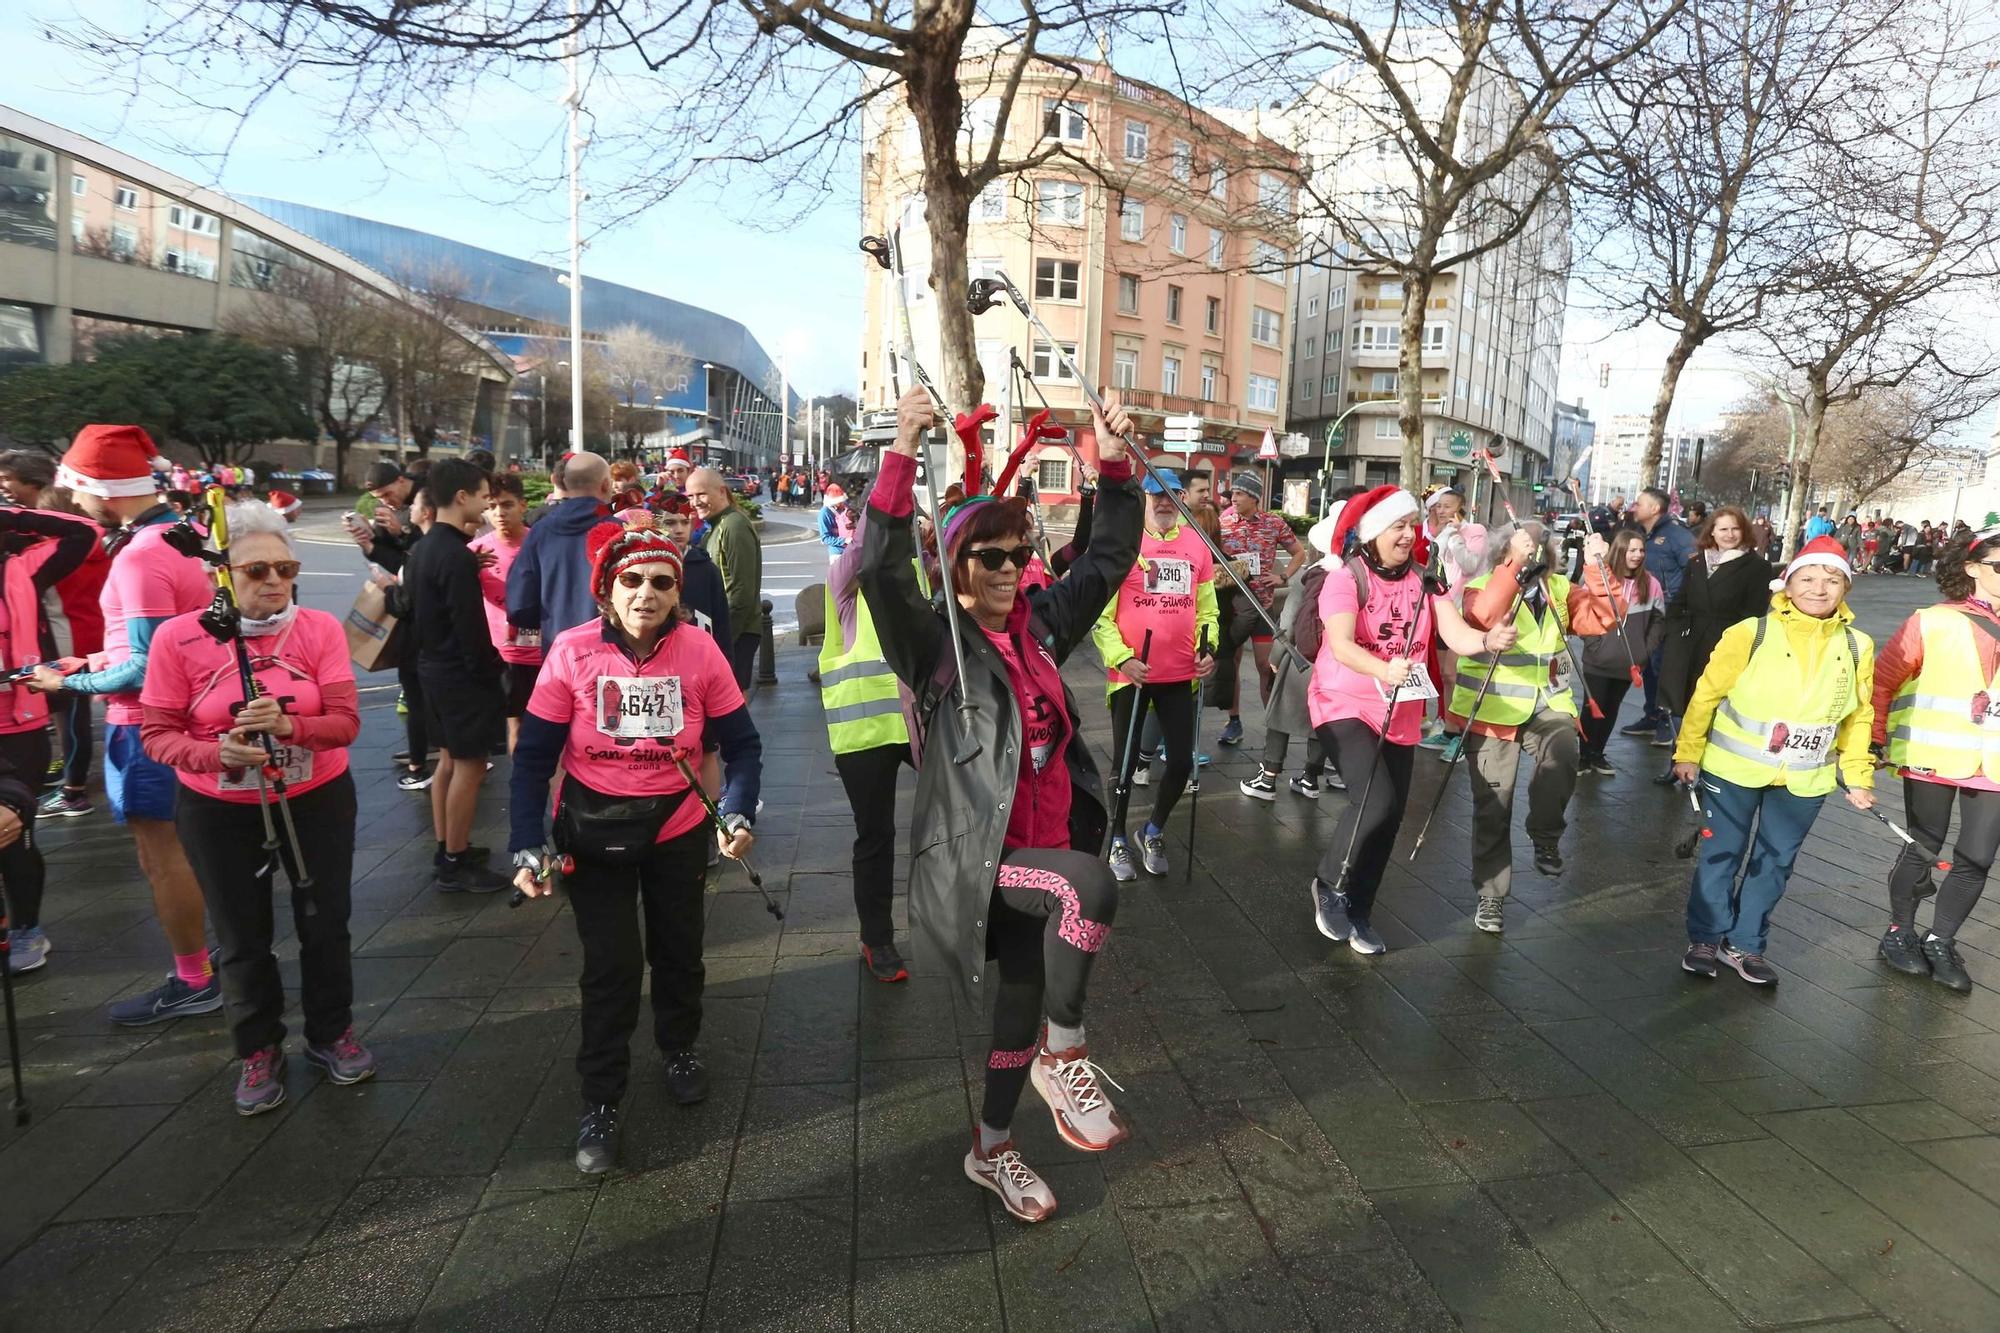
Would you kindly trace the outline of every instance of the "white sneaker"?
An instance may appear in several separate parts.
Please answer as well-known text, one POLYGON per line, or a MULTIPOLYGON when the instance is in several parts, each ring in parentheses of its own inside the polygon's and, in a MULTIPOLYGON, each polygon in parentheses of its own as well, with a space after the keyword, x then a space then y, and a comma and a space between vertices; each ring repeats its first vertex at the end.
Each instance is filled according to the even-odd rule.
POLYGON ((1089 1061, 1087 1049, 1081 1048, 1057 1053, 1041 1047, 1030 1067, 1031 1082, 1050 1107, 1057 1131, 1070 1145, 1084 1151, 1103 1152, 1130 1137, 1130 1129, 1097 1084, 1101 1071, 1089 1061))
POLYGON ((1045 1219, 1055 1211, 1057 1204, 1054 1194, 1035 1172, 1024 1163, 1010 1140, 1000 1143, 989 1158, 981 1156, 976 1141, 964 1160, 964 1170, 970 1180, 998 1195, 1007 1212, 1018 1220, 1032 1224, 1045 1219))
POLYGON ((1150 765, 1142 762, 1135 766, 1132 776, 1132 785, 1136 787, 1149 787, 1151 782, 1150 765))

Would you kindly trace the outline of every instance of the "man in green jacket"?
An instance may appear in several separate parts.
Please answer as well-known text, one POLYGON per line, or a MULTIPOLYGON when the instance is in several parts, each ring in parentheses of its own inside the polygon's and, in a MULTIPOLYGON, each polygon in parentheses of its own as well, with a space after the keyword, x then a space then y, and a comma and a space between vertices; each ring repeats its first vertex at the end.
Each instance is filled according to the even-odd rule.
POLYGON ((712 468, 696 469, 688 478, 687 493, 707 529, 702 544, 721 572, 734 639, 727 649, 738 686, 747 691, 760 638, 762 557, 761 545, 747 515, 736 504, 723 476, 712 468))

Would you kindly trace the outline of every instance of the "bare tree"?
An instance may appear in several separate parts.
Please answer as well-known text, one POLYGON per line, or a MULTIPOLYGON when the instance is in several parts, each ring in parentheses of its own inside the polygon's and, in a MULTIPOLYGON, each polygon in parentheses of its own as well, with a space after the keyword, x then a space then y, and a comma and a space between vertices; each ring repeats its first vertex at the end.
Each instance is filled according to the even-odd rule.
MULTIPOLYGON (((1307 166, 1303 225, 1321 232, 1334 263, 1394 273, 1403 285, 1399 337, 1398 417, 1403 437, 1402 482, 1413 487, 1423 479, 1423 338, 1426 313, 1437 276, 1520 239, 1544 205, 1561 197, 1566 173, 1584 146, 1562 117, 1574 92, 1604 77, 1658 36, 1686 0, 1400 0, 1372 9, 1318 0, 1280 0, 1291 21, 1275 46, 1282 54, 1255 62, 1240 78, 1261 85, 1276 76, 1304 89, 1292 110, 1307 166)), ((1540 237, 1525 260, 1534 269, 1567 271, 1567 237, 1540 237)))
POLYGON ((468 430, 478 397, 483 359, 468 340, 466 325, 468 286, 464 276, 447 267, 418 270, 406 269, 391 276, 404 296, 399 302, 382 302, 383 353, 378 365, 389 390, 398 437, 408 441, 419 457, 426 456, 442 436, 468 430))
POLYGON ((660 427, 664 412, 654 401, 685 389, 695 364, 680 343, 670 343, 638 324, 624 324, 607 331, 603 343, 591 352, 611 401, 610 418, 615 443, 634 451, 647 433, 660 427))

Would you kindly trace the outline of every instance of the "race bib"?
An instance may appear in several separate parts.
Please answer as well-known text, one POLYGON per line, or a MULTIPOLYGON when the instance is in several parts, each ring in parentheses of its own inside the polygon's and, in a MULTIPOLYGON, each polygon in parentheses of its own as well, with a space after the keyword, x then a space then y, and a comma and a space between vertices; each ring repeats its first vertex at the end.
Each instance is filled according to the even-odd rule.
POLYGON ((1194 595, 1194 571, 1192 561, 1178 559, 1154 559, 1146 570, 1144 587, 1147 593, 1181 597, 1194 595))
POLYGON ((604 735, 623 740, 655 739, 673 737, 683 729, 685 720, 680 677, 621 677, 603 676, 598 681, 598 728, 604 735))
POLYGON ((1245 552, 1239 559, 1244 563, 1246 572, 1249 577, 1256 577, 1262 574, 1261 559, 1261 553, 1253 550, 1245 552))
POLYGON ((1811 727, 1791 727, 1781 723, 1773 728, 1771 746, 1779 754, 1782 767, 1808 769, 1824 766, 1829 760, 1836 730, 1833 724, 1811 727))
POLYGON ((1558 654, 1551 659, 1550 668, 1551 690, 1555 693, 1566 693, 1572 691, 1572 680, 1569 670, 1569 661, 1566 654, 1558 654))
MULTIPOLYGON (((313 768, 313 753, 303 747, 289 746, 277 746, 275 761, 287 786, 292 787, 303 785, 311 779, 313 768)), ((219 777, 219 790, 226 792, 256 792, 259 788, 259 770, 251 768, 225 770, 219 777)))
POLYGON ((520 648, 540 648, 543 642, 540 629, 526 629, 509 625, 508 646, 520 648))
MULTIPOLYGON (((1414 701, 1425 701, 1438 698, 1438 692, 1430 677, 1425 662, 1412 660, 1408 674, 1395 691, 1395 702, 1400 703, 1414 701)), ((1379 681, 1375 683, 1379 694, 1387 700, 1388 693, 1379 681)))

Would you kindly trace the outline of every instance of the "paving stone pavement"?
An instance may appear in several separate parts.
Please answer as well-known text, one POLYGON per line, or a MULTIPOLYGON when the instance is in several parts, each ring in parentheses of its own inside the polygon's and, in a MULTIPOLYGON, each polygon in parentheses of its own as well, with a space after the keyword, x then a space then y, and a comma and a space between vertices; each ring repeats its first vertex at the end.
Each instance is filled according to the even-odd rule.
MULTIPOLYGON (((1690 819, 1683 801, 1644 782, 1662 752, 1618 740, 1619 777, 1582 780, 1560 877, 1537 876, 1522 847, 1505 937, 1472 929, 1463 777, 1415 865, 1398 856, 1377 915, 1392 952, 1374 961, 1331 948, 1311 929, 1305 883, 1342 800, 1242 799, 1261 729, 1208 770, 1193 877, 1184 878, 1185 812, 1169 834, 1175 872, 1130 886, 1091 989, 1090 1035, 1137 1136, 1103 1158, 1063 1148, 1030 1092, 1017 1137, 1062 1199, 1051 1223, 1019 1227, 959 1172, 984 1060, 983 1027, 929 959, 899 988, 868 983, 857 966, 845 868, 851 827, 799 649, 754 700, 768 763, 756 856, 789 908, 780 926, 732 870, 710 884, 705 1050, 716 1088, 699 1108, 670 1106, 649 1053, 637 1059, 621 1171, 589 1182, 570 1169, 578 946, 561 906, 439 896, 428 887, 428 805, 390 783, 393 689, 371 689, 356 761, 364 813, 353 901, 359 1026, 382 1063, 373 1083, 334 1088, 294 1061, 287 1107, 248 1121, 230 1112, 233 1071, 219 1017, 133 1031, 107 1026, 103 1005, 158 980, 165 954, 127 838, 102 815, 49 827, 51 964, 18 985, 34 1121, 0 1124, 0 1329, 38 1329, 1125 1328, 1374 1329, 2000 1328, 2000 988, 1958 997, 1874 963, 1890 844, 1879 825, 1831 801, 1804 852, 1770 946, 1784 982, 1770 991, 1679 972, 1686 866, 1669 849, 1690 819)), ((1881 635, 1931 591, 1916 580, 1871 578, 1855 594, 1864 626, 1881 635)), ((1961 937, 1974 976, 2000 984, 2000 912, 1989 899, 1961 937)), ((1109 741, 1092 670, 1071 668, 1099 750, 1109 741)), ((503 845, 500 766, 478 840, 503 845)), ((1404 847, 1443 768, 1423 761, 1404 847)))

